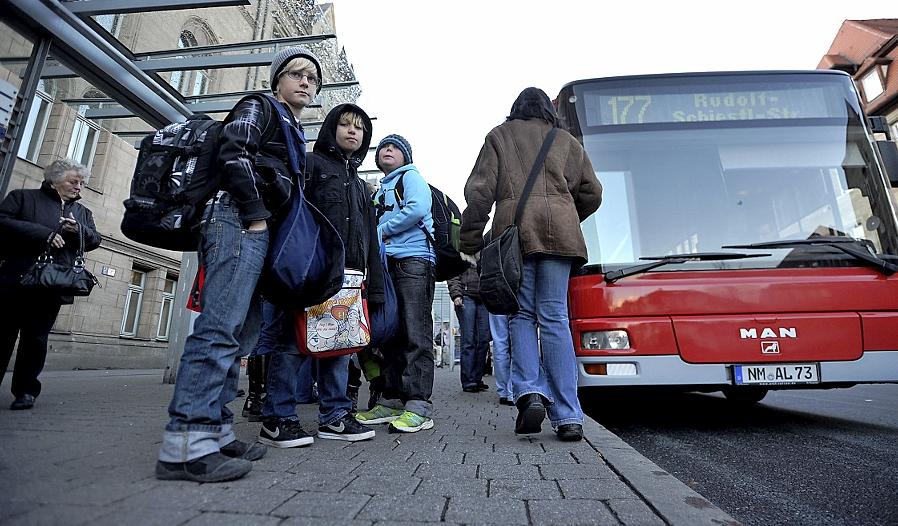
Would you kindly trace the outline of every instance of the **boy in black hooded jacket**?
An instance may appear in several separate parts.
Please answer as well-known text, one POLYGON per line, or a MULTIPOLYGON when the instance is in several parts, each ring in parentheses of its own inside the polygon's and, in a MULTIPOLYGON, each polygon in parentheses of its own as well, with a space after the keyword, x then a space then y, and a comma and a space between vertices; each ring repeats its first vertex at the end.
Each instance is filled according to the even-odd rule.
MULTIPOLYGON (((380 303, 384 301, 383 270, 379 257, 379 247, 376 229, 377 224, 365 184, 358 176, 357 171, 367 152, 370 141, 371 120, 361 108, 352 104, 343 104, 330 111, 326 117, 311 155, 307 158, 304 193, 308 201, 319 209, 335 227, 344 243, 345 267, 366 272, 366 294, 369 302, 380 303)), ((312 358, 282 349, 272 354, 267 387, 268 392, 262 414, 263 420, 259 441, 275 447, 293 447, 311 444, 313 439, 297 428, 295 380, 304 361, 312 359, 319 395, 319 438, 352 441, 369 439, 375 435, 374 430, 357 422, 351 415, 352 403, 347 393, 349 355, 324 358, 312 358), (292 433, 278 433, 285 425, 292 433)))

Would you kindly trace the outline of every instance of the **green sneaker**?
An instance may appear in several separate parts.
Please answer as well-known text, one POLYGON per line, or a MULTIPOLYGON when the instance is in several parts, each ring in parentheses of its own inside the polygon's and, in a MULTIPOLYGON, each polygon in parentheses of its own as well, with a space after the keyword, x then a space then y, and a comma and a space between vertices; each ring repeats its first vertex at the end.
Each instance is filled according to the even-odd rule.
POLYGON ((434 424, 431 418, 421 416, 410 411, 404 411, 401 415, 390 423, 389 432, 400 432, 411 433, 432 428, 434 424))
POLYGON ((399 409, 393 409, 377 404, 370 410, 355 414, 355 418, 359 423, 367 425, 387 423, 394 421, 402 415, 403 411, 399 409))

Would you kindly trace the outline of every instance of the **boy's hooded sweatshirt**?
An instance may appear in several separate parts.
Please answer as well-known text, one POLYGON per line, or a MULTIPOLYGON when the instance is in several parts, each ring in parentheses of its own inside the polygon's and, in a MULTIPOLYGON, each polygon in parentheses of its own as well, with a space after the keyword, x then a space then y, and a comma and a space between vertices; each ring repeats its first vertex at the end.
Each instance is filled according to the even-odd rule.
POLYGON ((314 145, 313 153, 307 158, 304 194, 308 201, 321 211, 334 226, 345 244, 345 267, 367 272, 366 288, 368 300, 377 303, 384 302, 383 266, 380 261, 377 222, 366 184, 358 177, 357 170, 366 156, 371 139, 371 120, 361 108, 353 104, 343 104, 334 108, 327 114, 314 145), (358 149, 348 156, 336 144, 336 132, 340 115, 348 111, 355 113, 362 117, 366 130, 358 149))
POLYGON ((397 259, 412 257, 426 258, 435 264, 436 258, 430 243, 422 230, 422 226, 433 236, 433 224, 431 212, 432 195, 430 187, 413 164, 407 164, 396 169, 381 179, 381 186, 374 199, 379 211, 378 228, 385 238, 387 256, 397 259), (396 186, 401 176, 403 195, 397 196, 396 186))

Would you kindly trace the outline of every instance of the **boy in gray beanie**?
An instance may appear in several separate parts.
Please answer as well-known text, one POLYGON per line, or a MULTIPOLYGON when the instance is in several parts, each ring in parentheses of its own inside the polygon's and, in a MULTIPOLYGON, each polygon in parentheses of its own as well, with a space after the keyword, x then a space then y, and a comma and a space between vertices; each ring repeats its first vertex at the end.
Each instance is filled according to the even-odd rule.
MULTIPOLYGON (((178 370, 173 397, 168 409, 170 420, 166 425, 155 471, 157 479, 220 482, 244 477, 252 468, 251 462, 265 455, 266 445, 238 441, 233 428, 234 414, 226 407, 237 395, 240 349, 252 349, 259 336, 261 316, 260 296, 256 290, 267 253, 269 241, 268 222, 285 211, 283 205, 290 197, 286 190, 270 191, 265 189, 277 187, 260 174, 262 166, 290 166, 283 145, 293 146, 280 125, 279 109, 292 116, 300 144, 295 145, 299 173, 293 177, 301 176, 305 165, 305 141, 299 119, 304 108, 310 104, 321 88, 321 67, 316 57, 305 48, 290 47, 276 53, 271 68, 271 90, 277 96, 248 96, 239 101, 221 129, 218 161, 222 176, 222 184, 213 204, 206 207, 204 228, 212 228, 197 251, 205 269, 202 310, 185 342, 178 370)), ((311 442, 311 437, 298 426, 279 423, 277 433, 280 439, 300 443, 311 442)))

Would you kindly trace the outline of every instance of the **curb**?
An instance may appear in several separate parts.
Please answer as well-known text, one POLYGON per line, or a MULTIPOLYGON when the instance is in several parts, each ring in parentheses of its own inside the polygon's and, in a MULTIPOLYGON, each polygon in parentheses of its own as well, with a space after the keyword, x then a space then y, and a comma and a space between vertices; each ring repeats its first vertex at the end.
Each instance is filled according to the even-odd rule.
POLYGON ((664 521, 673 526, 719 525, 739 526, 741 523, 651 461, 617 436, 586 415, 583 423, 584 437, 604 459, 607 463, 664 521))

